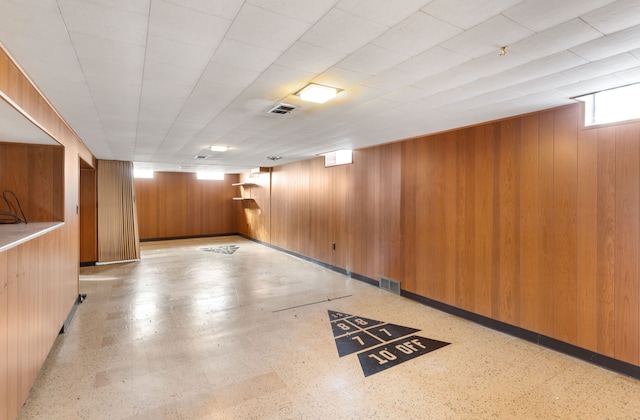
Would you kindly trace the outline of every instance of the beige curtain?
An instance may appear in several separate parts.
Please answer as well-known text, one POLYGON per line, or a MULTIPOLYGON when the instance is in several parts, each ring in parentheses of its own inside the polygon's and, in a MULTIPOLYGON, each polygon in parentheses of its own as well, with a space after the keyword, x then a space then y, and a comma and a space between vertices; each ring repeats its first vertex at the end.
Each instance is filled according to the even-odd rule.
POLYGON ((98 218, 98 263, 136 260, 140 258, 140 251, 136 204, 133 177, 133 162, 99 160, 97 166, 98 218))

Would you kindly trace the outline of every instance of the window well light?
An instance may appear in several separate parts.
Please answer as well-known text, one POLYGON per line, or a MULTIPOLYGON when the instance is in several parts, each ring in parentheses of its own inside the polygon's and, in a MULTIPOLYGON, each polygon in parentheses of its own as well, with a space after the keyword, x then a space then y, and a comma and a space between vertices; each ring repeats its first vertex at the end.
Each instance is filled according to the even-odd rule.
POLYGON ((325 159, 325 167, 335 166, 353 163, 353 154, 352 150, 348 149, 341 149, 338 150, 321 154, 325 159))
POLYGON ((597 92, 573 98, 585 103, 585 118, 584 125, 588 126, 640 119, 640 84, 633 84, 625 86, 597 92))
POLYGON ((213 172, 203 171, 201 172, 197 172, 197 179, 200 180, 224 180, 225 173, 221 172, 213 172))
POLYGON ((226 152, 229 148, 229 146, 217 146, 215 145, 210 147, 210 150, 214 152, 226 152))
POLYGON ((154 171, 150 169, 136 168, 134 168, 134 178, 143 178, 150 179, 154 178, 154 171))
POLYGON ((302 100, 317 103, 323 103, 335 97, 338 93, 338 89, 326 86, 311 83, 298 92, 297 94, 302 100))

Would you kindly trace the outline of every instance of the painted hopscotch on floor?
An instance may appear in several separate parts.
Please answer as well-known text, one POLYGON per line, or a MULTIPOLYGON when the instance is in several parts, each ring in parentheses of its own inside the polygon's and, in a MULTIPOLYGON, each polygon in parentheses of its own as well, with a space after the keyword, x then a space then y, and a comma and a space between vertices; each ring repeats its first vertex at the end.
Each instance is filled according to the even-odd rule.
POLYGON ((350 354, 357 353, 365 377, 369 376, 451 344, 414 335, 419 329, 407 327, 335 311, 329 310, 329 316, 339 356, 342 357, 350 354))

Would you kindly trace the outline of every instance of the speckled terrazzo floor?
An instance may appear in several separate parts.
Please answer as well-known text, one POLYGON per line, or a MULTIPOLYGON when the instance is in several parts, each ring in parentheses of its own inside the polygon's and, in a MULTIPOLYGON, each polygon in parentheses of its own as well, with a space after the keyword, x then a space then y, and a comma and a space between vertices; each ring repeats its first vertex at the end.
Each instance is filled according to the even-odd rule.
POLYGON ((147 243, 142 244, 142 262, 81 268, 80 292, 89 295, 79 307, 68 332, 59 336, 18 418, 25 419, 395 419, 513 418, 614 419, 640 418, 640 382, 449 315, 237 236, 147 243), (356 353, 339 358, 328 313, 329 309, 421 330, 416 335, 452 344, 365 378, 356 353), (204 251, 200 248, 237 245, 234 253, 204 251))

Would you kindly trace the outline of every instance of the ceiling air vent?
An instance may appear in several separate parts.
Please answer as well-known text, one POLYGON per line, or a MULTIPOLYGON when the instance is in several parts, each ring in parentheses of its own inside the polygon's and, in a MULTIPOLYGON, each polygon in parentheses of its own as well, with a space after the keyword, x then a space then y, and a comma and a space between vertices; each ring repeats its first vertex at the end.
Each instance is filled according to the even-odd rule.
POLYGON ((297 108, 295 106, 283 103, 280 103, 267 111, 267 114, 280 115, 284 115, 288 114, 297 108))
POLYGON ((207 159, 210 157, 207 155, 198 155, 194 156, 194 159, 198 159, 202 160, 207 159))

